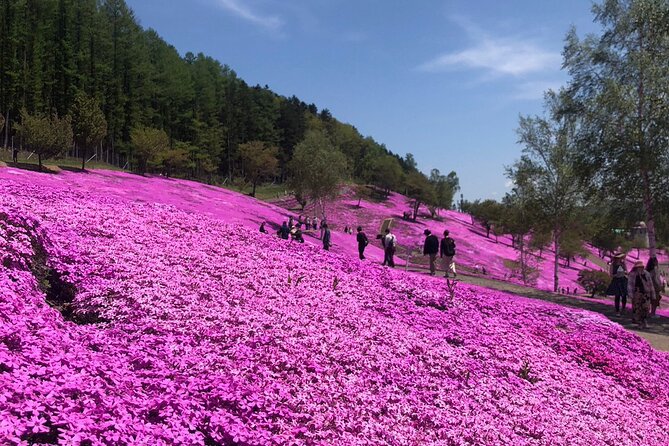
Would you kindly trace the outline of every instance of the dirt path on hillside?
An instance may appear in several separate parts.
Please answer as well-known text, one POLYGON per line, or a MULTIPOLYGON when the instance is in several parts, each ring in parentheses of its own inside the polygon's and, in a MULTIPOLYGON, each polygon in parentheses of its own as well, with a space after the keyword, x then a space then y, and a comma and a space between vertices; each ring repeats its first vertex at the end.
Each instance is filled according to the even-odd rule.
MULTIPOLYGON (((570 307, 583 309, 599 313, 616 323, 646 339, 655 349, 662 351, 669 351, 669 318, 661 316, 655 319, 649 319, 649 329, 640 329, 631 319, 630 305, 628 305, 626 313, 621 316, 616 316, 614 307, 602 302, 598 298, 591 299, 581 296, 577 297, 564 296, 511 283, 488 279, 483 277, 459 274, 458 278, 461 282, 531 298, 547 301, 570 307)), ((417 273, 426 274, 427 270, 413 266, 408 269, 417 273)))

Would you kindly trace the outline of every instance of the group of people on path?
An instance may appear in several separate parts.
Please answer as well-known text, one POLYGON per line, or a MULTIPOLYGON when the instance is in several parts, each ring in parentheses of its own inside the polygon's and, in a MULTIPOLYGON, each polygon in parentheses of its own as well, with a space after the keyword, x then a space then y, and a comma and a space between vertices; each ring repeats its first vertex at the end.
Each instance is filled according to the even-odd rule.
POLYGON ((645 266, 642 260, 637 260, 633 265, 632 269, 628 274, 625 259, 625 254, 617 254, 612 259, 610 268, 611 281, 606 294, 613 294, 616 314, 620 316, 625 310, 628 297, 631 296, 633 320, 643 328, 647 328, 647 318, 655 317, 665 286, 664 282, 661 277, 657 258, 651 256, 645 266))
POLYGON ((423 234, 426 236, 423 249, 423 253, 425 256, 429 256, 429 263, 430 273, 432 276, 436 275, 436 260, 438 253, 442 261, 445 274, 444 277, 449 278, 449 272, 452 272, 454 279, 457 275, 454 259, 456 252, 456 243, 449 235, 449 230, 444 230, 443 235, 444 237, 440 240, 436 235, 432 234, 430 230, 426 229, 423 234))
MULTIPOLYGON (((449 231, 445 230, 441 242, 437 236, 431 234, 431 231, 426 229, 424 233, 426 237, 424 247, 424 254, 430 257, 430 272, 433 277, 436 273, 436 259, 438 254, 442 260, 445 272, 444 277, 449 277, 449 271, 455 278, 457 274, 454 260, 456 243, 449 235, 449 231)), ((304 243, 303 233, 301 229, 304 224, 307 230, 311 228, 319 228, 317 218, 303 220, 302 216, 299 217, 296 225, 292 216, 288 221, 284 221, 277 231, 279 237, 286 240, 291 239, 300 243, 304 243)), ((384 255, 383 266, 395 267, 394 257, 397 247, 397 238, 387 227, 384 234, 376 237, 381 239, 384 255)), ((362 227, 358 225, 356 239, 360 261, 366 259, 364 252, 369 244, 369 240, 362 227)), ((321 237, 324 250, 329 250, 332 245, 331 232, 324 218, 320 223, 321 237)), ((265 227, 266 223, 263 221, 260 226, 260 232, 268 233, 265 227)), ((345 226, 345 233, 352 234, 351 226, 345 226)))

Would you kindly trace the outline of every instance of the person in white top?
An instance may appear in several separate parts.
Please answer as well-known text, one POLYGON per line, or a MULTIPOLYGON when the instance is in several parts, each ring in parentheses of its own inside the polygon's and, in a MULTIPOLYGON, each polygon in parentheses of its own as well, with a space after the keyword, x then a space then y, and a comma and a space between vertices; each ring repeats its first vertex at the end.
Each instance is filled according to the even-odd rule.
POLYGON ((397 241, 395 235, 391 233, 389 228, 385 230, 386 234, 382 239, 384 250, 384 258, 383 265, 387 265, 391 267, 395 267, 394 260, 394 255, 396 248, 397 241))

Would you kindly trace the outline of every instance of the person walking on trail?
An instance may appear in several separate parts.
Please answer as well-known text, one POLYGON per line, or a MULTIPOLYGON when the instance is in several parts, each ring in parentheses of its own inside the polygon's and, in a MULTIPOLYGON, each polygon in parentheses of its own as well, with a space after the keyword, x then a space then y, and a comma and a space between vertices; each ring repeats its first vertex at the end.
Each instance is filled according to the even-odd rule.
POLYGON ((438 237, 432 234, 430 230, 427 229, 423 232, 426 237, 424 244, 423 251, 423 255, 429 256, 430 275, 433 276, 436 274, 436 260, 438 253, 439 255, 440 243, 438 237))
POLYGON ((616 315, 619 316, 625 311, 628 295, 628 281, 625 260, 625 254, 620 253, 615 255, 612 259, 610 269, 611 281, 606 293, 608 295, 614 294, 615 299, 615 307, 616 315))
POLYGON ((383 264, 394 268, 394 256, 396 249, 396 245, 397 243, 395 235, 391 233, 389 228, 385 229, 385 234, 382 239, 382 243, 384 248, 384 259, 383 264))
POLYGON ((655 298, 651 302, 650 315, 651 319, 656 317, 656 311, 659 305, 662 296, 661 294, 664 290, 665 286, 660 275, 658 261, 656 257, 650 257, 646 265, 646 271, 650 274, 655 292, 655 298))
POLYGON ((320 227, 320 232, 321 238, 320 236, 321 240, 324 236, 325 229, 327 228, 327 222, 325 217, 321 220, 320 227))
POLYGON ((368 239, 361 226, 357 226, 357 235, 356 237, 358 246, 359 256, 360 260, 365 260, 364 251, 366 247, 369 243, 368 239))
POLYGON ((287 240, 289 239, 290 229, 288 226, 286 221, 284 221, 280 229, 279 230, 279 236, 283 239, 287 240))
POLYGON ((647 320, 650 310, 652 301, 655 300, 655 290, 652 278, 649 272, 645 270, 643 261, 638 260, 635 264, 628 278, 628 294, 632 294, 633 316, 633 320, 643 328, 647 328, 647 320))
POLYGON ((331 241, 331 233, 326 223, 324 223, 320 226, 323 230, 323 235, 322 237, 323 247, 326 251, 327 250, 332 246, 331 241))
POLYGON ((445 230, 443 234, 445 237, 441 240, 440 247, 440 256, 443 260, 443 262, 445 273, 444 277, 449 278, 449 271, 453 273, 453 277, 457 277, 456 269, 454 259, 456 252, 456 244, 454 240, 449 236, 449 231, 445 230))

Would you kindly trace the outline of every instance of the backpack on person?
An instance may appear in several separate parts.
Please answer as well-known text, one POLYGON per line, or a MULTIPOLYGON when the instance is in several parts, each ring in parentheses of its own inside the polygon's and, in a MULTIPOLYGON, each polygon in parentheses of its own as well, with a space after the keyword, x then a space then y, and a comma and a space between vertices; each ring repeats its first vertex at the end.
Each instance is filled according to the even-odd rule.
POLYGON ((396 237, 392 234, 388 234, 385 238, 385 247, 388 249, 394 249, 395 247, 396 241, 396 237))
POLYGON ((451 238, 449 237, 445 239, 444 254, 447 256, 454 256, 456 253, 455 245, 456 247, 455 241, 451 238))

